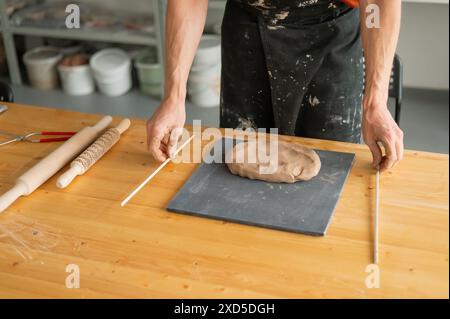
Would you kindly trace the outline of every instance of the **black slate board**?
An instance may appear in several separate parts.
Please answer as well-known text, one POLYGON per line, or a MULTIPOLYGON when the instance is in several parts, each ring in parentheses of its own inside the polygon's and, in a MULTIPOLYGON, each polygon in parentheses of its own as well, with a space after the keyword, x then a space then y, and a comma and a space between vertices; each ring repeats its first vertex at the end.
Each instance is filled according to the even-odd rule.
MULTIPOLYGON (((350 153, 316 150, 321 159, 322 165, 319 175, 310 181, 291 184, 271 183, 243 178, 230 173, 225 163, 216 163, 208 164, 203 162, 192 175, 168 205, 167 209, 172 212, 182 213, 263 227, 318 236, 325 235, 340 195, 356 155, 350 153)), ((216 155, 223 156, 233 145, 233 139, 222 139, 216 143, 205 161, 210 160, 214 154, 214 150, 221 142, 225 147, 225 151, 216 155)))

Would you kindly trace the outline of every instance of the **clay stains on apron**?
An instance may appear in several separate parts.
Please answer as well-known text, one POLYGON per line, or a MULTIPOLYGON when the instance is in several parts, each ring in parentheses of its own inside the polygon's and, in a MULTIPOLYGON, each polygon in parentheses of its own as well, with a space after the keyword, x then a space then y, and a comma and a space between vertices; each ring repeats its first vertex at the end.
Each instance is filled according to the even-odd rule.
POLYGON ((361 105, 363 85, 363 74, 362 51, 359 36, 359 15, 357 10, 348 7, 340 1, 320 0, 302 0, 281 1, 273 0, 230 0, 227 4, 223 23, 222 36, 223 45, 222 64, 221 126, 235 128, 263 128, 278 127, 280 134, 295 135, 359 143, 361 140, 361 105))

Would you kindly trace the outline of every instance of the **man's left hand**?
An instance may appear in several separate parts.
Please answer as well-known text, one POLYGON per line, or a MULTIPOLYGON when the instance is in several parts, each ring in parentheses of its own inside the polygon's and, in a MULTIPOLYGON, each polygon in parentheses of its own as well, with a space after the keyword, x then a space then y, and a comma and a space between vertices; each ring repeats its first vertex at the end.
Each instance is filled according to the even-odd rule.
POLYGON ((365 108, 363 118, 362 128, 363 132, 363 137, 365 142, 371 150, 373 157, 372 165, 382 171, 393 168, 397 163, 403 159, 404 144, 403 143, 403 132, 395 122, 387 107, 375 107, 373 108, 365 108), (385 155, 383 155, 379 142, 384 146, 385 151, 385 155))

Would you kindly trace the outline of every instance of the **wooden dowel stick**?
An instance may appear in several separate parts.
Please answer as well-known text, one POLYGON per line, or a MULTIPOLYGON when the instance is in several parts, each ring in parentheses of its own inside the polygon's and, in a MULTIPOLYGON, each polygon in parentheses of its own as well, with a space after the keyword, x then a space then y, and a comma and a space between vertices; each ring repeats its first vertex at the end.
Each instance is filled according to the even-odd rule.
MULTIPOLYGON (((149 181, 163 168, 173 159, 169 157, 149 176, 134 190, 120 203, 122 207, 128 203, 128 201, 132 199, 149 181)), ((190 143, 190 141, 194 138, 193 134, 189 139, 184 142, 174 153, 173 156, 176 156, 184 147, 190 143)))
POLYGON ((373 260, 374 264, 378 264, 379 260, 379 207, 379 198, 380 194, 379 185, 380 173, 379 169, 377 169, 376 176, 376 181, 375 200, 375 204, 374 225, 374 241, 373 254, 374 252, 373 260))

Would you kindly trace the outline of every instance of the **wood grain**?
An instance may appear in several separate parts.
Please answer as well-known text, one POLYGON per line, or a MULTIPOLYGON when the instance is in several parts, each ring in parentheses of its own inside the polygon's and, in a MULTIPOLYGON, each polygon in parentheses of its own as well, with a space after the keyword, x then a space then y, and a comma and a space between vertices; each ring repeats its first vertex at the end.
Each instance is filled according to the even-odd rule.
MULTIPOLYGON (((373 212, 375 176, 370 167, 371 154, 363 145, 290 137, 282 139, 322 149, 356 153, 357 159, 343 193, 327 236, 319 238, 165 212, 164 208, 198 164, 169 164, 123 209, 119 201, 158 165, 146 152, 145 120, 136 119, 114 148, 84 175, 78 178, 66 189, 58 189, 55 185, 57 174, 30 196, 21 198, 0 216, 0 298, 111 298, 116 297, 173 298, 243 298, 248 297, 295 298, 449 298, 449 266, 448 262, 449 240, 448 156, 424 152, 406 151, 404 160, 393 170, 381 175, 380 232, 380 288, 366 288, 366 267, 371 263, 372 251, 371 212, 373 212), (81 288, 68 290, 65 285, 67 264, 77 264, 80 268, 81 288)), ((101 116, 14 104, 8 104, 9 110, 0 116, 0 130, 21 133, 42 130, 78 130, 97 121, 101 116)), ((0 193, 6 191, 18 176, 57 146, 53 144, 16 143, 0 149, 0 193)))

